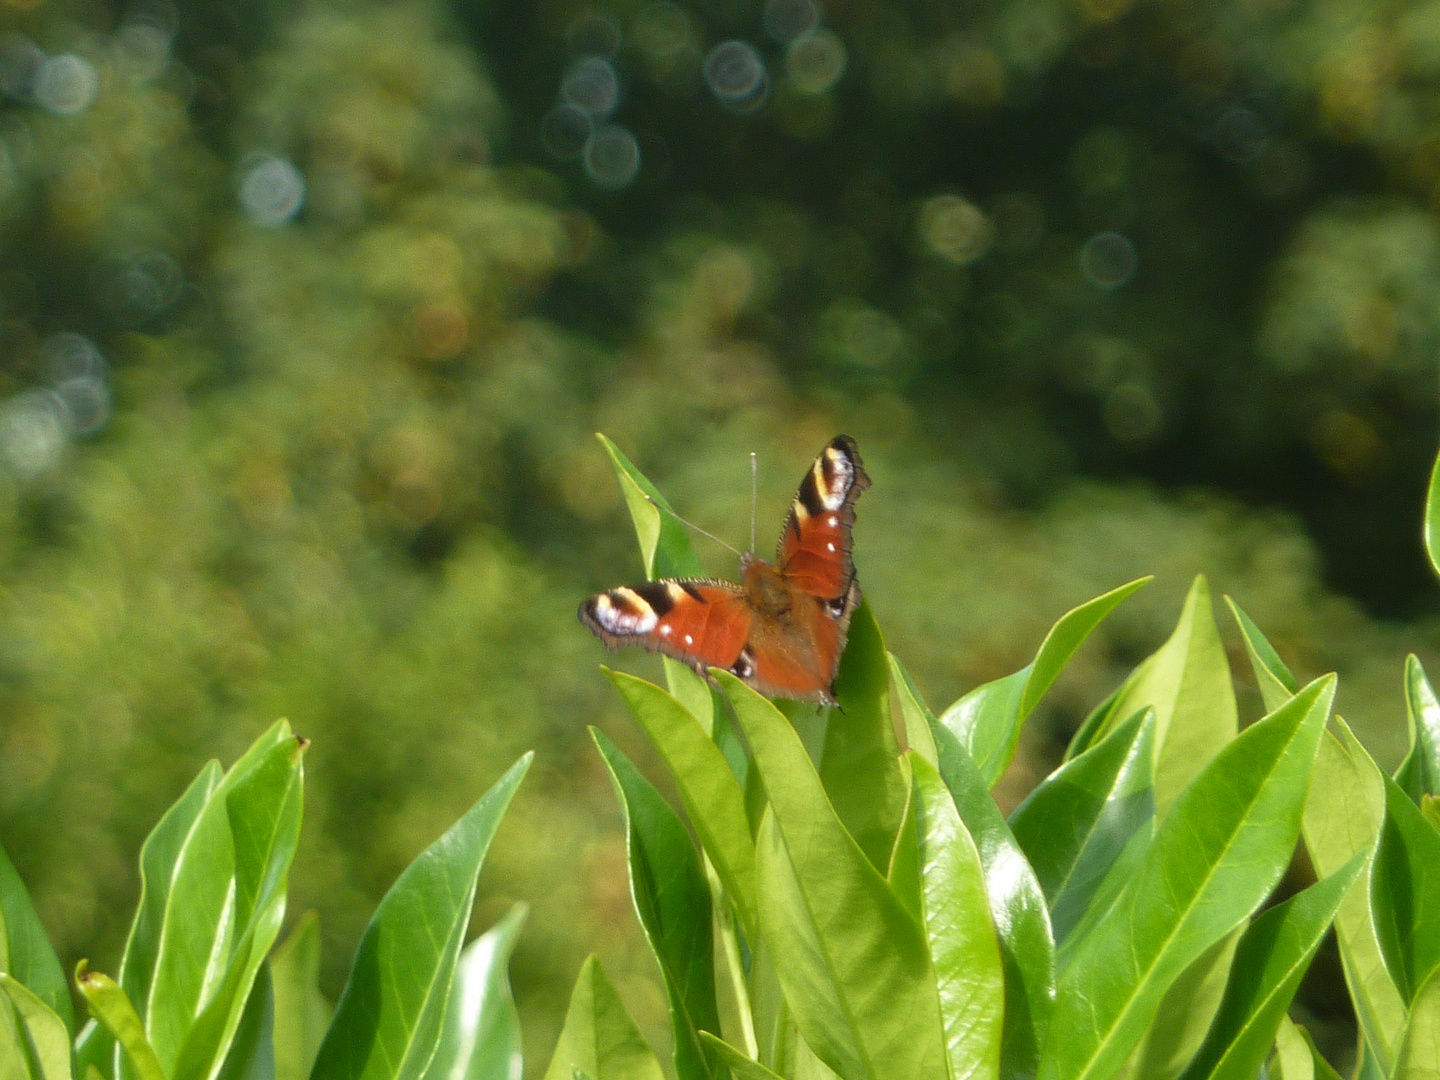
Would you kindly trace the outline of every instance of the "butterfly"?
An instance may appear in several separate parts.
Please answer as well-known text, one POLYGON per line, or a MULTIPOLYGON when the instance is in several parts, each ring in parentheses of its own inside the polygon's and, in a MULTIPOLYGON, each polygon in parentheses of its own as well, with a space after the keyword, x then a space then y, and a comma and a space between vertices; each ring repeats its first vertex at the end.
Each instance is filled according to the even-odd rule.
POLYGON ((710 667, 726 669, 763 695, 833 706, 833 683, 846 642, 850 619, 861 598, 851 555, 855 500, 870 484, 853 438, 839 434, 826 445, 802 480, 780 538, 774 564, 750 554, 741 556, 741 583, 712 579, 669 579, 613 589, 588 598, 580 605, 579 618, 611 649, 633 644, 685 662, 704 677, 710 667))

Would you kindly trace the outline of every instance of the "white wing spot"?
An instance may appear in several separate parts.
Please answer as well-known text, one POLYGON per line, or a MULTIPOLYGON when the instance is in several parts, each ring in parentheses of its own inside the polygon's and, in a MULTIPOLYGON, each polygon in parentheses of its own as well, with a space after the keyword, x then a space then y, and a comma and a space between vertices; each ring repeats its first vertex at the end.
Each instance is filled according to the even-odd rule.
POLYGON ((638 594, 627 588, 620 588, 609 594, 601 594, 596 601, 595 614, 596 620, 609 632, 617 634, 645 634, 654 629, 658 620, 653 610, 638 594))
POLYGON ((827 510, 837 510, 842 506, 854 482, 854 466, 847 457, 833 448, 826 448, 825 457, 836 473, 834 486, 823 483, 824 479, 823 475, 817 477, 822 483, 817 486, 823 489, 822 502, 827 510))
POLYGON ((827 550, 833 553, 836 549, 834 543, 827 543, 827 550))
POLYGON ((827 522, 830 527, 837 527, 839 523, 837 517, 832 515, 827 522))
POLYGON ((664 625, 660 627, 659 633, 663 636, 669 636, 672 631, 672 627, 668 625, 664 625))
POLYGON ((689 634, 685 635, 685 645, 693 645, 693 637, 689 634))

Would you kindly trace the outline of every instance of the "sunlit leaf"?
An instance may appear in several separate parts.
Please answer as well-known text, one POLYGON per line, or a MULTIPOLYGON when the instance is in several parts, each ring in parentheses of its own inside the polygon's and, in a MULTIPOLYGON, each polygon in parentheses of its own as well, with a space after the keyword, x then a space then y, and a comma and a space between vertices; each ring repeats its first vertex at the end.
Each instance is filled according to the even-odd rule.
POLYGON ((674 1063, 679 1080, 705 1080, 712 1071, 698 1038, 699 1030, 718 1030, 710 892, 699 859, 683 823, 654 787, 601 731, 591 727, 591 735, 609 771, 625 816, 631 892, 640 921, 661 970, 667 995, 675 1047, 674 1063))
POLYGON ((1270 1080, 1341 1080, 1338 1074, 1318 1052, 1307 1030, 1282 1014, 1275 1040, 1275 1053, 1270 1060, 1270 1080))
POLYGON ((1183 794, 1155 838, 1132 886, 1126 891, 1114 916, 1098 926, 1082 944, 1059 982, 1054 1019, 1041 1066, 1041 1080, 1093 1080, 1113 1074, 1139 1042, 1170 984, 1194 961, 1233 930, 1259 905, 1284 872, 1300 829, 1300 820, 1316 749, 1334 693, 1334 678, 1328 677, 1313 684, 1229 743, 1183 794))
POLYGON ((794 729, 770 702, 727 673, 716 672, 734 707, 771 801, 756 841, 761 930, 788 1005, 806 1042, 819 1058, 848 1080, 878 1080, 901 1076, 917 1078, 946 1076, 944 1044, 929 953, 922 931, 839 820, 826 795, 819 776, 794 729))
POLYGON ((899 747, 889 709, 889 672, 883 640, 868 603, 863 600, 851 619, 848 642, 834 685, 839 708, 830 710, 820 768, 821 780, 837 815, 878 871, 885 872, 908 794, 908 781, 901 775, 898 760, 899 747))
POLYGON ((1183 1080, 1253 1080, 1275 1042, 1279 1025, 1343 898, 1365 866, 1365 857, 1360 853, 1338 871, 1257 917, 1244 933, 1235 952, 1224 998, 1204 1043, 1183 1074, 1183 1080))
POLYGON ((378 906, 360 942, 352 969, 311 1073, 311 1080, 418 1080, 427 1067, 444 1024, 452 982, 472 908, 478 874, 492 838, 531 760, 530 753, 521 758, 446 832, 405 869, 378 906))
POLYGON ((911 749, 934 765, 938 759, 931 728, 936 719, 908 672, 894 655, 887 653, 891 676, 891 684, 901 707, 901 716, 907 749, 911 749))
POLYGON ((1064 765, 1040 783, 1010 817, 1009 826, 1033 868, 1048 903, 1056 942, 1062 942, 1085 914, 1099 885, 1136 830, 1153 817, 1154 711, 1149 707, 1116 728, 1097 745, 1064 765))
POLYGON ((1440 973, 1434 973, 1418 990, 1412 1003, 1408 1021, 1398 1048, 1396 1064, 1390 1080, 1440 1080, 1440 973))
POLYGON ((73 1006, 64 973, 31 901, 29 894, 4 849, 0 846, 0 972, 13 976, 60 1018, 68 1031, 74 1028, 73 1006))
POLYGON ((944 711, 939 721, 957 737, 990 787, 994 785, 1013 757, 1022 724, 1042 698, 1066 664, 1091 633, 1118 604, 1153 579, 1146 577, 1119 587, 1068 612, 1051 629, 1031 663, 1015 673, 975 688, 944 711))
POLYGON ((1233 599, 1227 596, 1225 600, 1239 626, 1266 710, 1272 711, 1278 708, 1291 696, 1299 690, 1298 682, 1263 633, 1233 599))
MULTIPOLYGON (((1303 831, 1306 849, 1318 875, 1332 875, 1357 854, 1372 855, 1378 843, 1386 811, 1385 777, 1342 719, 1336 717, 1321 743, 1305 811, 1303 831)), ((1391 1065, 1405 1020, 1406 1004, 1387 970, 1370 910, 1372 867, 1367 865, 1342 901, 1334 925, 1347 983, 1363 1035, 1385 1070, 1391 1065)))
POLYGON ((334 1010, 319 989, 321 946, 318 916, 313 910, 301 918, 287 939, 275 949, 269 960, 275 1009, 273 1029, 276 1080, 307 1080, 334 1010))
POLYGON ((932 957, 952 1076, 981 1079, 999 1077, 1005 998, 1003 965, 990 912, 980 856, 955 807, 953 800, 935 767, 912 752, 915 841, 919 856, 922 922, 932 957))
POLYGON ((748 1057, 739 1050, 707 1032, 702 1032, 701 1037, 706 1046, 729 1067, 733 1075, 739 1080, 784 1080, 780 1076, 756 1061, 748 1057))
POLYGON ((1116 1075, 1115 1080, 1173 1080, 1183 1072, 1188 1062, 1200 1048, 1222 1001, 1230 967, 1242 928, 1237 927, 1189 964, 1170 984, 1141 1040, 1122 1069, 1116 1075))
POLYGON ((164 1071, 147 1037, 142 1022, 127 994, 113 979, 101 973, 88 971, 83 959, 76 970, 76 983, 96 1020, 108 1030, 123 1054, 126 1065, 139 1080, 167 1080, 164 1071))
POLYGON ((630 1014, 595 956, 591 955, 585 962, 577 978, 561 1033, 544 1080, 572 1080, 577 1076, 587 1076, 595 1080, 665 1080, 659 1061, 641 1035, 630 1014))
POLYGON ((32 1080, 70 1080, 72 1075, 70 1036, 65 1022, 45 1001, 10 974, 0 973, 0 989, 13 1007, 15 1020, 14 1033, 18 1043, 23 1040, 25 1045, 14 1048, 30 1061, 32 1080))
POLYGON ((1440 796, 1440 704, 1419 660, 1412 654, 1406 659, 1405 682, 1410 747, 1406 757, 1395 774, 1395 780, 1417 805, 1425 795, 1440 796))
POLYGON ((500 922, 465 948, 456 969, 445 1025, 437 1042, 437 1050, 425 1074, 425 1080, 519 1080, 523 1066, 520 1021, 510 988, 508 965, 528 910, 525 904, 516 904, 500 922))
POLYGON ((1371 914, 1389 973, 1404 999, 1409 1002, 1440 965, 1440 834, 1425 820, 1420 811, 1395 782, 1386 778, 1386 814, 1371 876, 1371 914))
POLYGON ((1426 498, 1423 536, 1425 547, 1433 569, 1440 576, 1440 457, 1437 458, 1432 470, 1426 498))
POLYGON ((274 1002, 268 966, 262 965, 255 977, 232 1037, 229 1042, 220 1068, 216 1074, 216 1080, 274 1080, 276 1073, 273 1032, 274 1018, 274 1002))
POLYGON ((660 687, 627 674, 606 671, 670 769, 688 817, 736 909, 747 938, 753 942, 758 936, 755 906, 754 846, 745 815, 744 793, 717 744, 708 737, 691 713, 660 687))
POLYGON ((1054 1004, 1056 970, 1054 943, 1043 891, 983 779, 954 734, 937 722, 931 730, 937 749, 939 771, 976 846, 984 871, 988 901, 1004 968, 1005 1001, 1000 1073, 1008 1078, 1034 1075, 1054 1004))

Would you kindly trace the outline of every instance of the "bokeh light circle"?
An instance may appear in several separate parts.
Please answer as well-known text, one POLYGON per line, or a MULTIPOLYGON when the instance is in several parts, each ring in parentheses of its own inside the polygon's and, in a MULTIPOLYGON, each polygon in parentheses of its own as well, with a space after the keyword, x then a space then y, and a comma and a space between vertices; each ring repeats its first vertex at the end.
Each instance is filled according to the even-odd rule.
POLYGON ((640 147, 636 138, 629 130, 618 124, 605 124, 596 129, 586 144, 584 151, 584 167, 587 175, 597 186, 610 190, 618 190, 629 185, 639 172, 641 161, 640 147))
POLYGON ((35 389, 19 394, 0 405, 0 456, 19 477, 26 479, 33 478, 53 465, 64 448, 73 425, 65 401, 56 392, 46 389, 35 389))
POLYGON ((580 156, 584 151, 594 129, 590 115, 569 104, 551 109, 541 120, 539 137, 542 145, 553 157, 562 160, 571 160, 580 156))
POLYGON ((61 115, 73 115, 82 112, 92 104, 99 88, 99 77, 93 65, 81 57, 69 53, 46 58, 39 66, 35 74, 33 89, 34 100, 48 111, 61 115))
POLYGON ((1133 243, 1125 236, 1117 232, 1110 231, 1098 234, 1087 241, 1081 249, 1080 264, 1082 272, 1089 283, 1098 288, 1109 290, 1121 288, 1132 280, 1138 266, 1138 257, 1133 243))
POLYGON ((716 45, 704 59, 703 73, 706 84, 721 103, 734 108, 752 107, 762 101, 768 91, 768 74, 762 58, 752 46, 740 40, 729 40, 716 45))
POLYGON ((53 334, 41 346, 38 357, 40 370, 48 382, 59 383, 74 379, 103 379, 106 372, 106 364, 99 350, 91 340, 82 335, 71 332, 53 334))
POLYGON ((270 155, 262 155, 252 161, 244 173, 239 186, 239 200, 244 211, 251 221, 263 227, 277 227, 290 221, 303 206, 306 190, 304 178, 294 164, 285 159, 270 155))
POLYGON ((846 68, 847 54, 844 44, 837 34, 829 30, 821 30, 793 41, 787 53, 787 74, 792 85, 803 93, 820 94, 830 90, 840 78, 846 68))
POLYGON ((988 217, 970 201, 958 195, 946 194, 933 197, 922 206, 920 216, 920 231, 922 239, 929 248, 943 258, 958 265, 965 265, 978 259, 988 251, 994 239, 995 229, 988 217))
POLYGON ((594 119, 604 119, 612 113, 619 103, 620 91, 619 79, 615 69, 606 59, 591 56, 577 61, 569 68, 561 82, 560 97, 563 102, 594 119))

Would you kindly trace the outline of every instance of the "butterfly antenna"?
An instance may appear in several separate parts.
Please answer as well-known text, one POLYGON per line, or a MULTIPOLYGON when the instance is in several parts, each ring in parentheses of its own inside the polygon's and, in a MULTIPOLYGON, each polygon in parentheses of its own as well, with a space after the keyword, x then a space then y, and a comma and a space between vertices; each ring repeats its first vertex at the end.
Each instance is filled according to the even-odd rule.
POLYGON ((646 494, 646 499, 661 512, 669 515, 682 524, 708 538, 743 559, 744 554, 717 536, 700 527, 667 507, 662 505, 654 498, 646 494))
POLYGON ((750 456, 752 487, 752 510, 750 527, 750 551, 753 556, 756 550, 756 512, 758 496, 758 466, 756 453, 752 451, 750 456))

